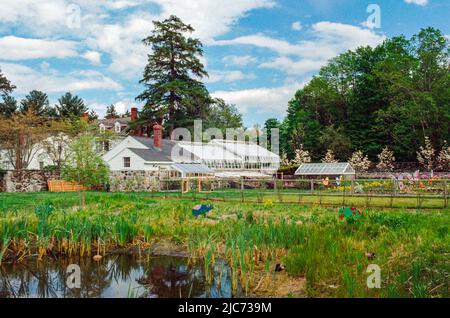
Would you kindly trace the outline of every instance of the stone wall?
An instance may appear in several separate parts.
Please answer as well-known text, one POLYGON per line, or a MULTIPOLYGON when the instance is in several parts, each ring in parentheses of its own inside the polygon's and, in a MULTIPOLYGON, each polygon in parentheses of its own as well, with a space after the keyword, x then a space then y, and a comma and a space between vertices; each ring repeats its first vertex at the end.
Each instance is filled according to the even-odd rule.
POLYGON ((141 192, 158 191, 159 187, 159 172, 155 171, 110 171, 110 192, 141 192))
POLYGON ((60 179, 60 171, 27 170, 21 170, 19 171, 7 171, 1 174, 0 173, 0 178, 3 178, 0 182, 0 190, 6 192, 32 192, 47 191, 48 189, 47 180, 56 180, 60 179))
POLYGON ((0 171, 0 192, 5 192, 6 190, 6 186, 5 179, 6 171, 0 171))

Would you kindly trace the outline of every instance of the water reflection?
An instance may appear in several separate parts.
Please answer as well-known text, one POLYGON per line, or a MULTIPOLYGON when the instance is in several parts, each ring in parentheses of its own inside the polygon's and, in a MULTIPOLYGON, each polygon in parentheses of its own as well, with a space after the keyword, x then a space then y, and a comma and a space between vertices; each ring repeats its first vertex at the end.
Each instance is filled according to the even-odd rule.
POLYGON ((46 298, 67 297, 87 298, 94 297, 110 298, 137 297, 150 297, 177 298, 181 297, 208 298, 206 297, 225 298, 232 297, 230 269, 223 262, 217 262, 214 269, 213 281, 207 285, 202 266, 188 266, 186 258, 172 257, 150 257, 142 259, 132 255, 115 255, 107 257, 99 263, 95 262, 90 258, 64 258, 57 261, 49 260, 38 261, 34 259, 23 263, 3 264, 0 268, 0 297, 42 297, 46 298), (81 289, 69 289, 66 285, 66 269, 69 264, 79 264, 81 269, 81 289), (220 287, 217 279, 220 274, 220 287))

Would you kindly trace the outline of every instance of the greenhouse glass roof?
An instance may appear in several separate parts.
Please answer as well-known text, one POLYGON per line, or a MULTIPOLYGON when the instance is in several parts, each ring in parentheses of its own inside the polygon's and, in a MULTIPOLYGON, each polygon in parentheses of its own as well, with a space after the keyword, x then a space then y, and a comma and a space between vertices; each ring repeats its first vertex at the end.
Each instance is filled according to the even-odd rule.
POLYGON ((300 166, 295 173, 295 175, 355 175, 355 171, 352 166, 348 163, 305 163, 300 165, 300 166))
POLYGON ((197 173, 198 174, 212 174, 215 172, 205 165, 201 164, 194 163, 190 164, 184 164, 178 163, 176 164, 172 164, 171 167, 183 174, 197 173))

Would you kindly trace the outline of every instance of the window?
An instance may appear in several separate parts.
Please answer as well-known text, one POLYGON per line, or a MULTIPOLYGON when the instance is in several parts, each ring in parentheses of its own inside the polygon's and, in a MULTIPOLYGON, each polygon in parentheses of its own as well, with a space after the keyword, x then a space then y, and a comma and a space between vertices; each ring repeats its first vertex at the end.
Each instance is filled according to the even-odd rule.
POLYGON ((121 131, 121 124, 118 122, 116 122, 115 125, 115 131, 116 133, 120 133, 121 131))
POLYGON ((131 161, 130 157, 124 157, 123 160, 124 164, 124 168, 130 168, 131 166, 131 161))

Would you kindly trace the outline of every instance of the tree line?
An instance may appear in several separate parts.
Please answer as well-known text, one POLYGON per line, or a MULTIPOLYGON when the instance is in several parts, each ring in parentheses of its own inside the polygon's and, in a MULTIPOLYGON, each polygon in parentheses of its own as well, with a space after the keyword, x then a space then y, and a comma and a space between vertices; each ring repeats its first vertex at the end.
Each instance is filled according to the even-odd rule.
POLYGON ((360 151, 373 161, 377 160, 383 151, 392 151, 397 160, 405 162, 418 161, 420 151, 425 147, 436 149, 447 149, 450 136, 450 65, 448 41, 440 30, 427 28, 408 39, 404 36, 399 36, 386 40, 376 47, 363 47, 344 53, 333 59, 304 87, 298 90, 288 105, 287 115, 281 123, 274 119, 269 119, 266 123, 266 128, 279 128, 281 136, 280 144, 283 152, 288 159, 295 159, 297 150, 302 149, 311 153, 312 160, 317 161, 325 157, 328 151, 332 151, 338 160, 347 160, 356 152, 360 151))

